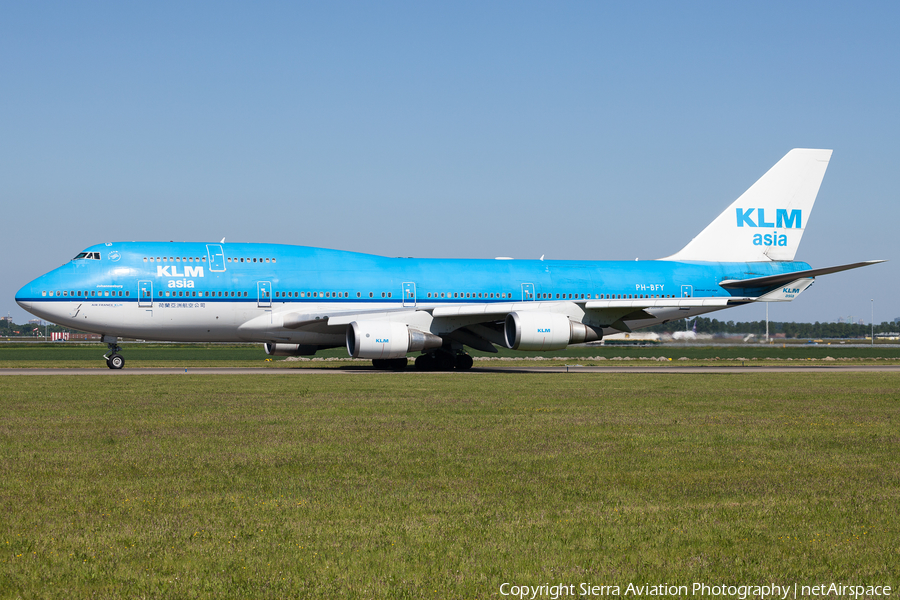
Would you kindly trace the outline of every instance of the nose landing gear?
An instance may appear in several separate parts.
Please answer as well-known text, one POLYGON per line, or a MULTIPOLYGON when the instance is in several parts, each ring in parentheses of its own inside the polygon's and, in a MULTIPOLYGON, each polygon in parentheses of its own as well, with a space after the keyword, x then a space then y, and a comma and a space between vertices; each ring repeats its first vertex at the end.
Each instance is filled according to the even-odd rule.
POLYGON ((108 353, 104 355, 108 368, 115 370, 123 369, 125 363, 124 358, 119 354, 121 348, 116 341, 106 343, 109 349, 108 353))

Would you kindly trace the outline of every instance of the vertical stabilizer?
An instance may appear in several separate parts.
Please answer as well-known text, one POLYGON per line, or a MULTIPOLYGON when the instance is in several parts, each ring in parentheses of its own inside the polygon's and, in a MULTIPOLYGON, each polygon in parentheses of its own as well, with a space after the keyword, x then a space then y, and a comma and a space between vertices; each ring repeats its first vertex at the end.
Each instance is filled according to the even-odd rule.
POLYGON ((662 260, 683 261, 742 262, 769 261, 789 261, 794 259, 833 150, 817 149, 794 149, 789 152, 753 185, 680 251, 662 260))

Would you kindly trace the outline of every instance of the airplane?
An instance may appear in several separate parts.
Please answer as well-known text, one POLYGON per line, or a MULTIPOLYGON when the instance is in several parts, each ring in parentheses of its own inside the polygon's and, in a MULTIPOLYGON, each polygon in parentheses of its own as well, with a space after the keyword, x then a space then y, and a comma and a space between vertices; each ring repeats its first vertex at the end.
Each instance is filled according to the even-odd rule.
POLYGON ((345 346, 350 357, 368 359, 380 370, 407 369, 409 353, 418 353, 414 363, 417 370, 468 370, 474 363, 466 348, 495 353, 499 347, 520 351, 548 351, 602 339, 608 335, 751 303, 792 301, 810 286, 818 276, 883 262, 876 260, 815 269, 794 259, 833 151, 822 149, 793 149, 788 153, 681 250, 665 258, 643 261, 608 261, 392 258, 323 248, 263 243, 115 242, 91 246, 60 267, 26 284, 16 295, 18 305, 44 320, 99 335, 109 348, 104 357, 110 370, 124 367, 119 341, 123 338, 164 341, 262 343, 268 356, 313 356, 318 350, 345 346))

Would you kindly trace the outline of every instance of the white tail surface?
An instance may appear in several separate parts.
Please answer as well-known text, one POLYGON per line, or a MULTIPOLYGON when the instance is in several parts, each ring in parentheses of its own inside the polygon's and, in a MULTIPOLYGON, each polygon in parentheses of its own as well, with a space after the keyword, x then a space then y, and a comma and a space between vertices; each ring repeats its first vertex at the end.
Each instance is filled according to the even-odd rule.
POLYGON ((747 262, 768 261, 792 261, 795 256, 833 150, 817 149, 792 149, 764 175, 679 252, 663 259, 673 261, 747 262))

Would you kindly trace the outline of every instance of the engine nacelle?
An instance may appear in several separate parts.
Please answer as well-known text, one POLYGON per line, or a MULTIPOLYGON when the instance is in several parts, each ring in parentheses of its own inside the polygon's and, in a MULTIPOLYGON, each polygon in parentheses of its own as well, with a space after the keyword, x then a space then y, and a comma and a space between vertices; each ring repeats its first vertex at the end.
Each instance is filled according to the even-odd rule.
POLYGON ((264 343, 265 353, 272 356, 307 356, 314 355, 320 346, 312 345, 286 344, 281 343, 264 343))
POLYGON ((572 321, 567 316, 557 313, 523 311, 510 313, 506 317, 504 328, 505 341, 508 348, 518 350, 558 350, 566 348, 569 344, 582 343, 602 339, 602 329, 572 321))
POLYGON ((348 326, 346 336, 346 346, 351 358, 383 359, 404 357, 407 353, 441 347, 443 343, 442 338, 433 334, 411 329, 406 324, 386 321, 380 321, 358 322, 354 321, 348 326))

